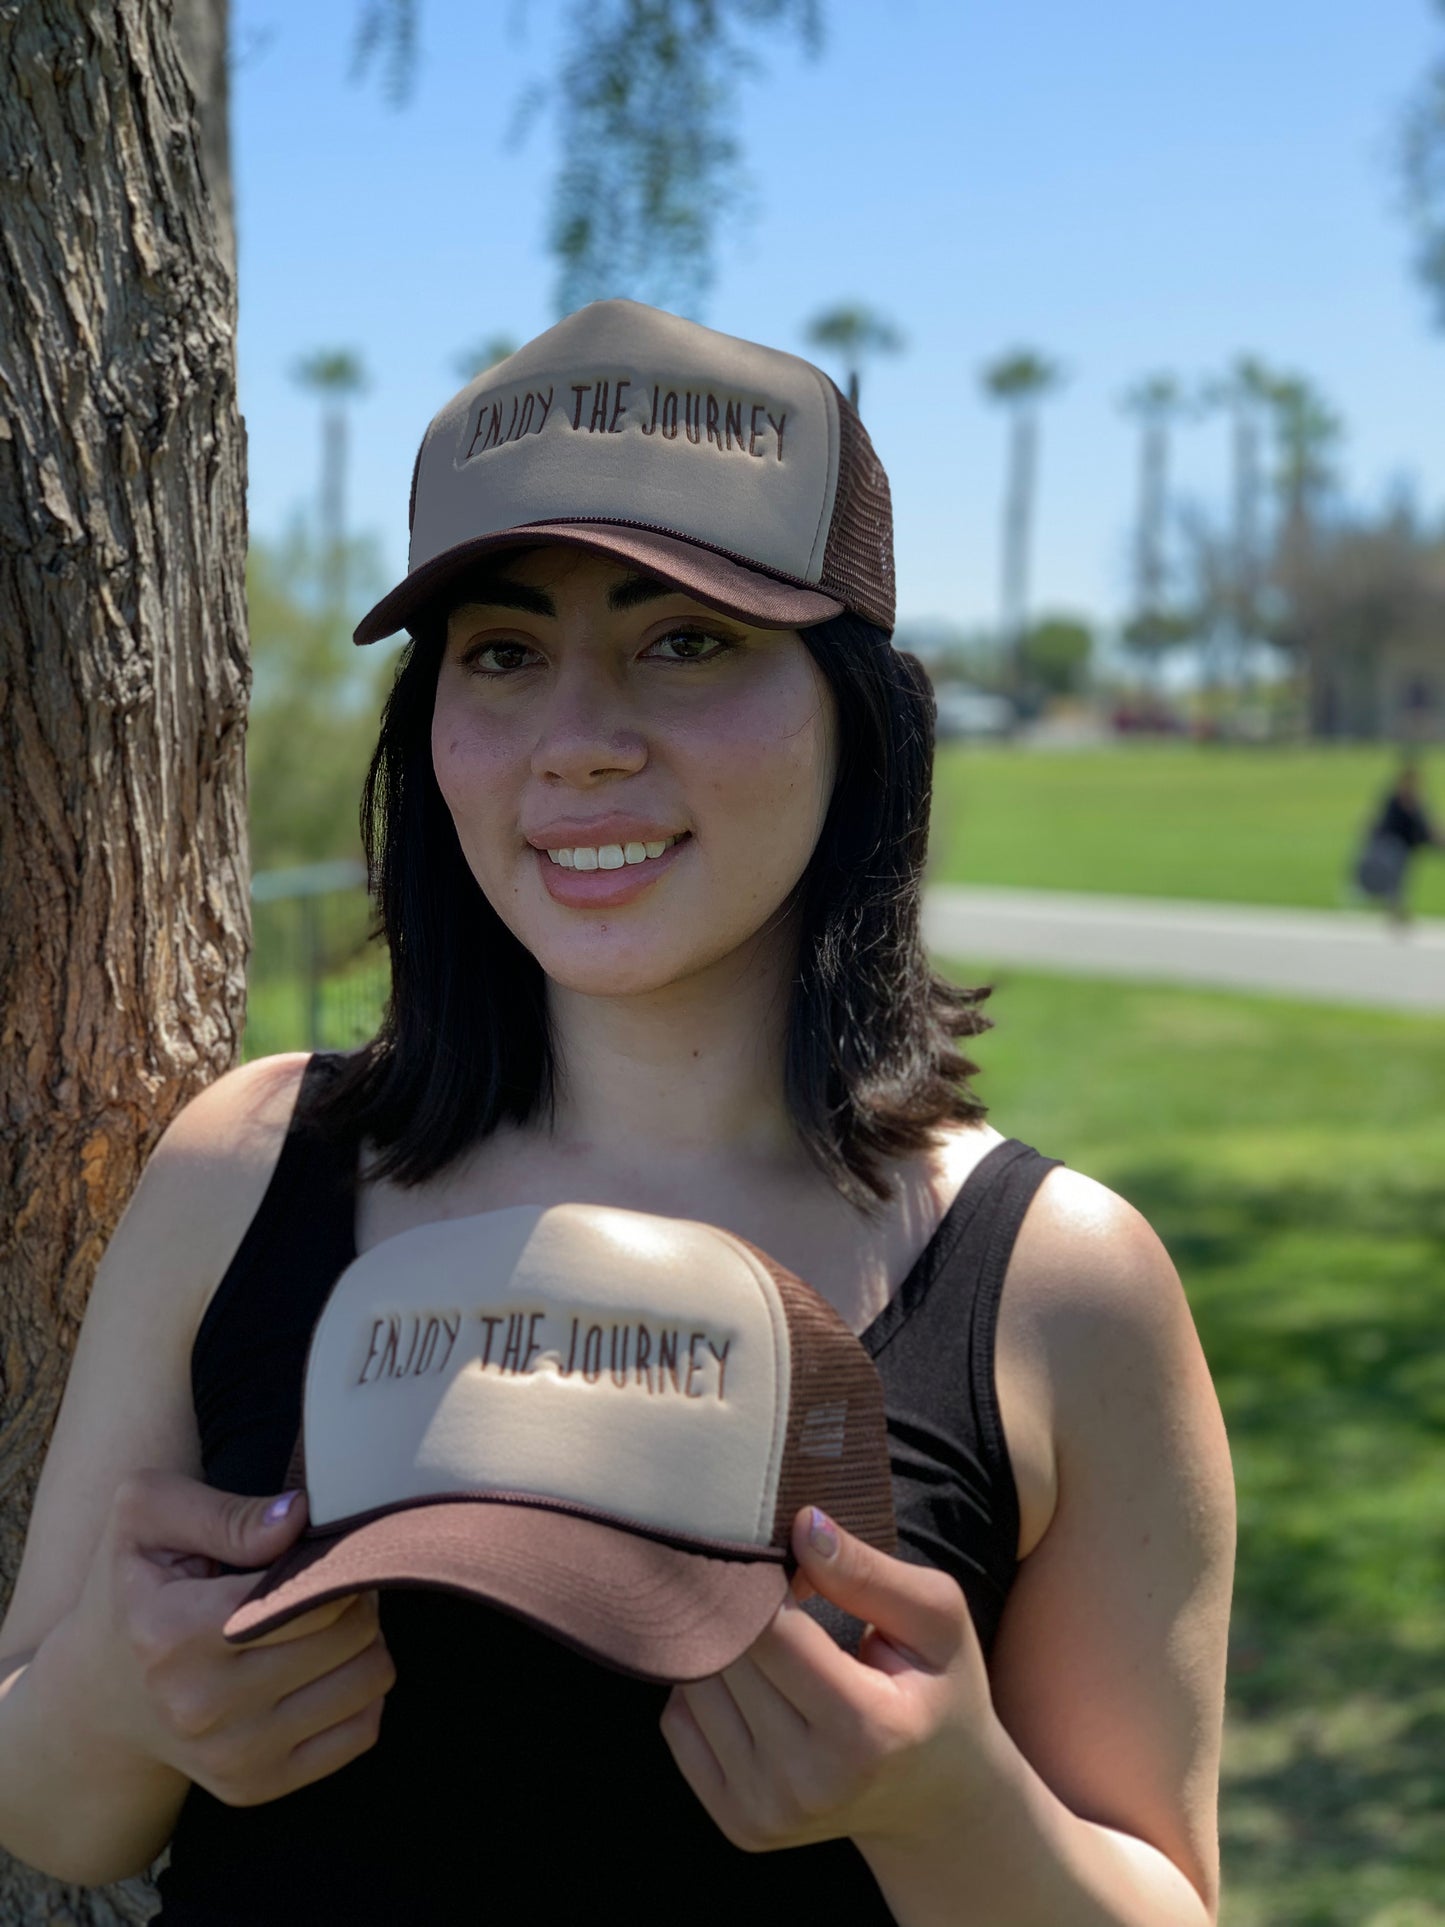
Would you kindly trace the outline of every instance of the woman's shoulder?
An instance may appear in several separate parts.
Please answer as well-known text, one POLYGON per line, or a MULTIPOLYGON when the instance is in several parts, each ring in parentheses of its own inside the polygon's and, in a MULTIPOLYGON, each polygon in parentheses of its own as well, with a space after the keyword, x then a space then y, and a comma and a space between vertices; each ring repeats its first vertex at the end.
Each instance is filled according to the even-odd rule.
POLYGON ((1008 1297, 1015 1313, 1059 1370, 1086 1371, 1130 1332, 1138 1342, 1179 1345, 1185 1335, 1194 1336, 1193 1320, 1180 1276, 1159 1234, 1136 1207, 1100 1181, 1062 1163, 1046 1173, 1019 1228, 1008 1276, 1008 1297))
POLYGON ((998 1326, 996 1377, 1023 1514, 1022 1552, 1032 1551, 1054 1520, 1066 1465, 1079 1477, 1115 1482, 1137 1455, 1157 1455, 1168 1428, 1197 1441, 1196 1473, 1212 1491, 1209 1504, 1226 1510, 1229 1475, 1220 1412, 1185 1290, 1166 1247, 1143 1213, 1095 1178, 1058 1165, 1043 1178, 1015 1239, 998 1326))
POLYGON ((1142 1448, 1167 1411, 1188 1409, 1205 1432, 1223 1441, 1217 1401, 1185 1287, 1164 1242, 1142 1212, 1103 1183, 1064 1165, 1048 1171, 1024 1219, 1010 1266, 1005 1302, 1013 1351, 1031 1361, 1059 1460, 1098 1451, 1110 1440, 1122 1459, 1134 1444, 1142 1448))
POLYGON ((170 1122, 157 1145, 151 1161, 222 1160, 244 1162, 277 1151, 289 1125, 304 1074, 314 1055, 310 1052, 288 1052, 256 1058, 236 1065, 191 1097, 170 1122))
POLYGON ((255 1059, 231 1068, 185 1103, 157 1141, 108 1248, 101 1270, 114 1281, 154 1269, 172 1281, 166 1308, 184 1330, 192 1331, 214 1286, 227 1267, 264 1196, 284 1144, 310 1053, 288 1053, 255 1059))

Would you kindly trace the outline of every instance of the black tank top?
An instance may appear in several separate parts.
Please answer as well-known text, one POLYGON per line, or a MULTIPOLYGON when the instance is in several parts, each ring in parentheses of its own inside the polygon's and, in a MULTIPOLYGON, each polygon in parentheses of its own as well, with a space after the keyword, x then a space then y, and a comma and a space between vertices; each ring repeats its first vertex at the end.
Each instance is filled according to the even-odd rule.
MULTIPOLYGON (((426 1592, 383 1592, 380 1621, 397 1670, 375 1747, 332 1775, 264 1806, 231 1808, 193 1785, 180 1814, 160 1883, 162 1927, 460 1927, 460 1923, 576 1923, 607 1914, 661 1922, 828 1921, 860 1927, 893 1920, 864 1860, 848 1840, 755 1855, 730 1845, 680 1776, 657 1726, 668 1689, 614 1674, 484 1605, 426 1592)), ((862 1336, 884 1385, 901 1556, 948 1571, 962 1586, 985 1652, 990 1649, 1016 1566, 1019 1512, 993 1384, 994 1330, 1005 1270, 1023 1214, 1053 1161, 1010 1139, 991 1149, 969 1176, 895 1297, 862 1336)), ((259 1496, 280 1491, 298 1428, 305 1357, 310 1330, 335 1279, 354 1256, 356 1161, 303 1122, 307 1089, 341 1061, 321 1052, 309 1061, 292 1123, 264 1198, 200 1324, 192 1353, 192 1385, 206 1482, 228 1492, 259 1496)), ((808 1606, 847 1644, 858 1626, 817 1600, 808 1606)))

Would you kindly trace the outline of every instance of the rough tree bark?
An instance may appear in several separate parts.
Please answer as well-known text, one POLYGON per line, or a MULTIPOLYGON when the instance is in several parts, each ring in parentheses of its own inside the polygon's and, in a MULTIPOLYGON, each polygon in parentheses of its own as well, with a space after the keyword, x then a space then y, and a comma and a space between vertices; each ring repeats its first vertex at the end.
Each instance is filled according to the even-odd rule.
MULTIPOLYGON (((238 1057, 250 919, 243 742, 250 677, 244 617, 245 453, 235 388, 235 286, 227 191, 220 230, 212 207, 197 92, 224 91, 225 0, 181 0, 176 12, 195 11, 183 66, 169 0, 0 0, 0 1600, 9 1595, 42 1457, 96 1264, 158 1136, 180 1106, 238 1057)), ((144 1881, 92 1893, 61 1887, 0 1855, 0 1917, 9 1927, 146 1920, 155 1901, 144 1881)))

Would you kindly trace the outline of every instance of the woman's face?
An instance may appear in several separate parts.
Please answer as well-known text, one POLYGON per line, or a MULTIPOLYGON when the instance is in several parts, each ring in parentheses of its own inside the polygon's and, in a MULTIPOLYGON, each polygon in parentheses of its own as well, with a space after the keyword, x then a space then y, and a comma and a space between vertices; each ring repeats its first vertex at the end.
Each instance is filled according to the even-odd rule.
POLYGON ((507 562, 489 604, 469 603, 450 615, 431 732, 435 773, 469 866, 496 911, 554 982, 586 994, 623 995, 658 989, 720 963, 770 922, 807 866, 825 817, 836 767, 836 722, 832 694, 798 633, 751 628, 606 557, 557 546, 520 552, 507 562))

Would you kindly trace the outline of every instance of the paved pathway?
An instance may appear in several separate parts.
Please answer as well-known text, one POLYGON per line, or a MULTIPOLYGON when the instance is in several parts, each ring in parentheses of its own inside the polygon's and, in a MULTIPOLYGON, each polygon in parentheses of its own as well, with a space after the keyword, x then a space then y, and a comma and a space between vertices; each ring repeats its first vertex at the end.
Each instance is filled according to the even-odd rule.
POLYGON ((1419 920, 1401 934, 1377 915, 972 886, 935 886, 925 896, 924 931, 933 950, 965 965, 1028 965, 1060 972, 1268 992, 1309 999, 1417 1011, 1445 1011, 1445 919, 1419 920))

